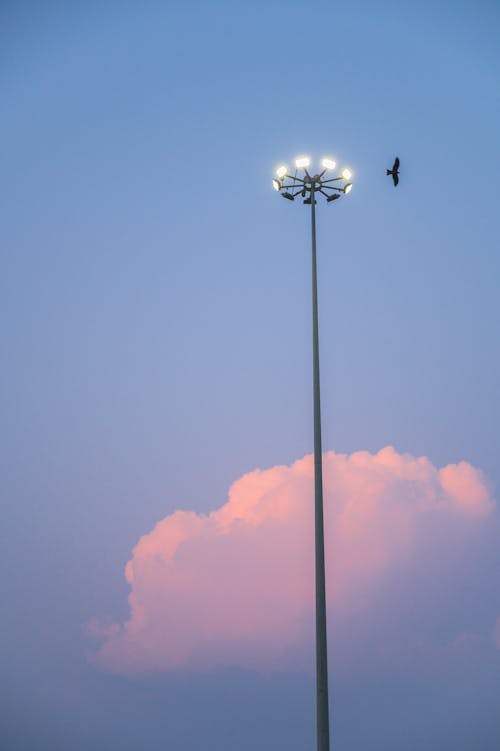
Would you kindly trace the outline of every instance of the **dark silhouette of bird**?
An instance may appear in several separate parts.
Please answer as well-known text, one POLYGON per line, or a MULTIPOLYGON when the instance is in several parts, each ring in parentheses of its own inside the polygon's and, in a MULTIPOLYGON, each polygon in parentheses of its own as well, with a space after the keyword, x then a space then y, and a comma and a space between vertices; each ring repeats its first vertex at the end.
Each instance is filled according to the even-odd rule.
POLYGON ((391 175, 393 179, 394 186, 397 186, 399 181, 399 169, 400 161, 398 157, 396 157, 394 163, 394 164, 391 170, 387 169, 386 172, 387 176, 391 175))

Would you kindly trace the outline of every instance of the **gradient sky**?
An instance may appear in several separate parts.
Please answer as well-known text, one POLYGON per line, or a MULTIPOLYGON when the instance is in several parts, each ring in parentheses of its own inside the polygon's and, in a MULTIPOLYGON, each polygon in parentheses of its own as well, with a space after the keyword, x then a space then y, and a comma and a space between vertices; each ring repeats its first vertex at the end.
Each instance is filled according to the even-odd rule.
MULTIPOLYGON (((359 578, 360 607, 333 603, 332 656, 334 749, 497 751, 500 735, 500 536, 493 500, 500 483, 498 424, 500 416, 498 145, 499 8, 496 2, 283 2, 5 2, 0 8, 1 157, 1 461, 3 523, 1 748, 7 751, 110 749, 303 749, 314 747, 314 683, 305 625, 285 658, 263 671, 261 656, 275 654, 264 627, 258 645, 237 631, 232 649, 203 646, 201 659, 159 671, 109 668, 91 637, 94 630, 108 643, 130 616, 124 567, 174 524, 176 510, 221 514, 231 488, 247 487, 244 476, 258 468, 270 479, 310 453, 312 447, 310 342, 309 217, 305 207, 279 199, 269 184, 274 167, 300 153, 331 155, 354 170, 354 189, 347 199, 318 208, 320 327, 324 450, 365 458, 359 481, 375 501, 362 535, 379 525, 383 566, 375 583, 359 578), (458 506, 462 517, 409 514, 398 527, 405 504, 432 497, 438 509, 458 506), (384 173, 398 153, 402 177, 396 191, 384 173), (392 470, 374 485, 373 465, 390 454, 392 470), (420 456, 427 457, 426 476, 403 472, 420 456), (416 542, 402 551, 394 544, 403 529, 416 542)), ((307 499, 307 490, 291 481, 277 497, 284 550, 290 551, 296 522, 290 498, 307 499)), ((189 535, 180 575, 203 570, 210 547, 199 549, 189 535)), ((218 547, 212 566, 232 565, 230 537, 225 558, 218 547)), ((307 595, 289 612, 307 622, 307 595)), ((200 578, 186 594, 186 612, 200 594, 200 578)), ((261 500, 260 490, 249 495, 241 519, 261 500)), ((251 582, 258 601, 265 572, 251 582)))

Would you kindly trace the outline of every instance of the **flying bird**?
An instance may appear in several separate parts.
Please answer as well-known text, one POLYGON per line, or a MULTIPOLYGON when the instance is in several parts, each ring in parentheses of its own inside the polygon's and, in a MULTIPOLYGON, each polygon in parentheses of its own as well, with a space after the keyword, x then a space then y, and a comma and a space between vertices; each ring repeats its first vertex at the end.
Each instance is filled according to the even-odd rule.
POLYGON ((394 164, 391 170, 387 169, 386 172, 387 176, 391 175, 393 179, 394 186, 397 186, 399 181, 399 169, 400 161, 398 157, 396 157, 394 163, 394 164))

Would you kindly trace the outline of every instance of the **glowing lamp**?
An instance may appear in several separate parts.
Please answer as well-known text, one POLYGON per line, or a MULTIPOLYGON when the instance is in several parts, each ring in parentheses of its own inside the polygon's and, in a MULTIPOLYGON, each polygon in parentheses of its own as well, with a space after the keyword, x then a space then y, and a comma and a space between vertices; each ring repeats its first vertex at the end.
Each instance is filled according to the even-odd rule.
POLYGON ((310 164, 310 158, 308 157, 300 157, 295 160, 295 165, 298 169, 303 168, 307 168, 310 164))

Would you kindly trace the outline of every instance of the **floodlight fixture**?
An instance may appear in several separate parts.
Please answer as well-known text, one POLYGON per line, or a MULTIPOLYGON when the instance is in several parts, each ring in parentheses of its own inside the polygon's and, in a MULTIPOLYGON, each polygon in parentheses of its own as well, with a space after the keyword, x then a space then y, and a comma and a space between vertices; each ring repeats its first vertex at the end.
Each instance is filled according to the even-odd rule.
POLYGON ((274 189, 290 201, 300 195, 307 206, 312 204, 311 198, 314 193, 315 199, 321 193, 329 204, 341 195, 349 193, 353 183, 347 182, 352 177, 351 169, 345 168, 338 174, 332 173, 336 166, 336 162, 327 156, 321 159, 318 171, 308 170, 311 164, 311 159, 305 155, 295 160, 296 170, 293 175, 289 174, 285 164, 281 164, 276 170, 276 176, 272 181, 274 189))
POLYGON ((296 158, 295 163, 296 168, 299 169, 304 169, 310 166, 310 161, 311 161, 309 157, 303 156, 305 157, 300 157, 296 158))

